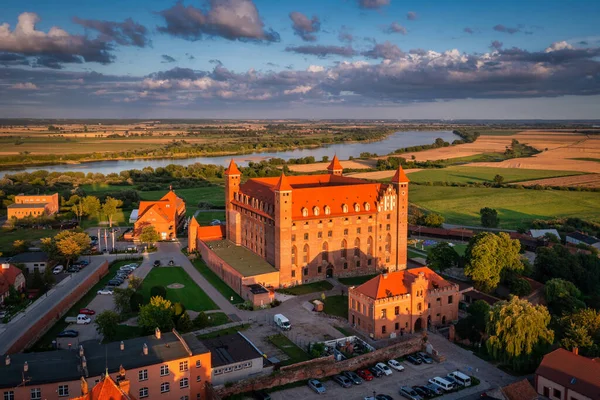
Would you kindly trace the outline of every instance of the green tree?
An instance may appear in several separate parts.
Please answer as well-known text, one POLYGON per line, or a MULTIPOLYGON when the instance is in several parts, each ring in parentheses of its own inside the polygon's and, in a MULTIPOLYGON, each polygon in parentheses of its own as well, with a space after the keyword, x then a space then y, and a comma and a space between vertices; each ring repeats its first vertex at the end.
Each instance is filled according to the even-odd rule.
POLYGON ((566 313, 569 313, 585 307, 585 303, 581 299, 581 292, 573 283, 559 278, 555 278, 547 281, 544 288, 546 302, 552 315, 560 316, 566 313))
POLYGON ((160 236, 158 232, 156 231, 155 227, 151 225, 148 225, 143 227, 139 238, 142 243, 146 243, 149 247, 154 245, 154 244, 160 240, 160 236))
POLYGON ((427 258, 427 263, 429 267, 435 270, 443 271, 444 269, 456 267, 459 265, 460 260, 460 256, 447 242, 441 242, 431 247, 428 251, 427 258))
POLYGON ((534 306, 526 300, 514 296, 508 301, 502 301, 495 304, 490 311, 486 326, 486 332, 489 338, 486 343, 487 350, 494 360, 510 364, 513 369, 520 371, 528 370, 538 365, 547 348, 553 343, 554 333, 548 326, 551 319, 550 315, 546 307, 539 305, 534 306))
POLYGON ((495 228, 499 226, 499 221, 498 214, 496 210, 491 208, 486 207, 481 209, 480 208, 481 221, 481 225, 485 227, 495 228))
POLYGON ((521 261, 520 248, 520 241, 511 239, 509 235, 503 232, 496 234, 488 232, 483 232, 473 237, 469 243, 465 255, 466 265, 464 274, 471 278, 479 289, 487 292, 491 292, 496 289, 501 279, 503 271, 521 272, 524 267, 521 261))
POLYGON ((428 213, 423 219, 423 225, 431 227, 441 227, 445 220, 443 216, 439 214, 435 213, 428 213))
POLYGON ((102 213, 106 218, 108 222, 110 227, 112 227, 114 218, 119 211, 119 207, 121 207, 123 203, 122 200, 115 199, 109 196, 105 200, 102 206, 102 213))
POLYGON ((166 298, 167 291, 166 291, 165 287, 161 286, 153 286, 150 291, 150 296, 153 297, 159 297, 166 298))
POLYGON ((138 319, 138 325, 147 331, 150 332, 154 331, 157 327, 162 331, 170 331, 174 326, 173 320, 174 314, 173 307, 170 301, 157 296, 151 298, 149 304, 143 305, 140 308, 138 319))
POLYGON ((117 333, 117 327, 120 321, 120 317, 118 313, 114 311, 110 310, 105 310, 97 315, 94 322, 96 324, 96 328, 97 332, 103 336, 106 341, 112 341, 115 337, 117 333))

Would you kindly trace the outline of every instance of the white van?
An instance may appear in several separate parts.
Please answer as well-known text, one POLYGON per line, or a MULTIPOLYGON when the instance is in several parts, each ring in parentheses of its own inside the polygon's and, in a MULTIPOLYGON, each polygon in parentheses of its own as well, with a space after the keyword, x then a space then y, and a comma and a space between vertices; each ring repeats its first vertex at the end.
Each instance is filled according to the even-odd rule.
POLYGON ((429 378, 429 383, 435 384, 447 392, 451 391, 454 389, 454 385, 452 383, 445 379, 440 377, 435 377, 430 379, 429 378))
POLYGON ((52 271, 54 275, 55 274, 58 274, 64 271, 64 266, 62 265, 58 265, 54 267, 52 271))
POLYGON ((274 315, 274 321, 277 326, 283 330, 289 330, 291 329, 291 325, 289 319, 282 314, 278 314, 274 315))
POLYGON ((460 385, 465 387, 469 387, 471 385, 471 381, 470 377, 466 375, 459 371, 454 371, 450 373, 446 376, 453 378, 460 385))

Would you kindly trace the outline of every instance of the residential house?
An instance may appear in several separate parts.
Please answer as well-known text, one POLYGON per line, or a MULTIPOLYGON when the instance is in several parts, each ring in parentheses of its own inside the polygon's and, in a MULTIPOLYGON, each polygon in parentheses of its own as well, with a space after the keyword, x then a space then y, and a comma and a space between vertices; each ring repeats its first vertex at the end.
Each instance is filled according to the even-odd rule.
POLYGON ((23 194, 15 196, 14 203, 7 207, 7 217, 9 220, 13 218, 18 219, 29 217, 49 216, 58 213, 59 209, 59 196, 57 192, 51 195, 23 195, 23 194))
POLYGON ((8 297, 10 293, 10 287, 12 287, 18 291, 18 292, 22 292, 25 288, 26 281, 24 276, 21 270, 13 265, 6 263, 2 263, 0 269, 0 304, 3 304, 6 297, 8 297))

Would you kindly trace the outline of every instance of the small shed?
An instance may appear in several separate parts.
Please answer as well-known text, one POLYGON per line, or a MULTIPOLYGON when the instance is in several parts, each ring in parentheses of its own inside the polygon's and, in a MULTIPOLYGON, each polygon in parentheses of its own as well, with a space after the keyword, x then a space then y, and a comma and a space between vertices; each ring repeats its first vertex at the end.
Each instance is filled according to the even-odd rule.
POLYGON ((314 300, 313 302, 314 308, 313 310, 317 312, 322 312, 324 308, 324 304, 322 301, 318 300, 314 300))

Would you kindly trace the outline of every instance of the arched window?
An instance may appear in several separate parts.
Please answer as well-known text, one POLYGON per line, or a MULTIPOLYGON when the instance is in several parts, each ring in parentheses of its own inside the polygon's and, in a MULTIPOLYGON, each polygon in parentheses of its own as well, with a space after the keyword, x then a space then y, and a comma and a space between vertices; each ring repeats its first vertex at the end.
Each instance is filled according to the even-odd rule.
POLYGON ((320 210, 318 206, 314 206, 316 207, 313 207, 313 213, 316 217, 317 216, 320 214, 320 210))
POLYGON ((328 247, 328 243, 326 242, 324 242, 322 246, 322 260, 326 262, 328 262, 329 261, 328 256, 328 251, 329 253, 328 247))
POLYGON ((302 215, 303 217, 307 217, 308 215, 308 209, 306 208, 302 208, 302 215))
POLYGON ((348 257, 347 256, 347 241, 344 239, 341 243, 341 256, 344 258, 348 257))
POLYGON ((292 265, 296 266, 297 264, 297 250, 296 246, 292 246, 291 252, 292 260, 292 265))
POLYGON ((346 204, 342 204, 342 209, 343 213, 347 213, 348 211, 348 206, 346 204))
POLYGON ((364 208, 366 211, 370 211, 371 206, 369 206, 371 205, 367 202, 364 203, 364 208))
POLYGON ((389 234, 387 234, 385 244, 385 251, 387 252, 391 252, 391 235, 389 234))
POLYGON ((354 206, 354 210, 355 212, 359 212, 360 210, 360 205, 357 203, 355 203, 354 206))
POLYGON ((373 241, 372 237, 369 237, 367 241, 367 254, 368 256, 372 256, 373 254, 373 241))
POLYGON ((360 255, 360 239, 358 238, 356 238, 354 242, 354 255, 355 257, 359 257, 360 255))
POLYGON ((303 263, 307 264, 309 261, 309 248, 308 244, 305 244, 303 250, 303 263))
POLYGON ((326 215, 330 215, 331 211, 329 206, 325 206, 324 209, 325 216, 326 215))

